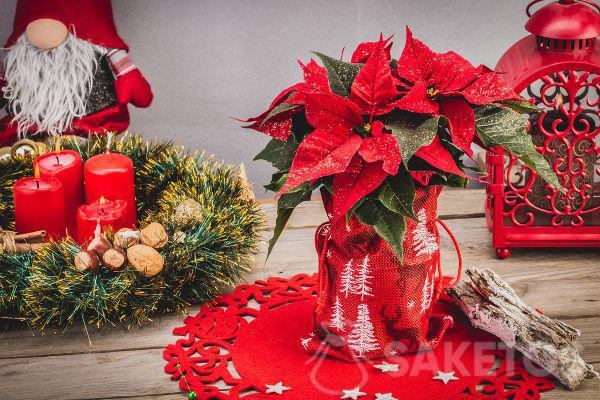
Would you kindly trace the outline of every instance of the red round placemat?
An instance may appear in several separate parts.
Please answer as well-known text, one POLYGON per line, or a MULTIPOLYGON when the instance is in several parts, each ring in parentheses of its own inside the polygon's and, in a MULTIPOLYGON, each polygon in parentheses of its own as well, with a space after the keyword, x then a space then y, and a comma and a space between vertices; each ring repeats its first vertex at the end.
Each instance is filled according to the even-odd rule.
POLYGON ((224 295, 214 304, 202 306, 199 313, 184 320, 185 325, 174 330, 174 334, 183 337, 165 348, 163 355, 168 362, 165 369, 184 391, 195 391, 198 399, 352 399, 360 392, 359 400, 382 399, 506 399, 517 400, 540 399, 540 392, 554 389, 554 381, 527 360, 502 346, 495 337, 470 326, 453 306, 440 302, 435 306, 437 310, 453 315, 456 322, 439 347, 432 351, 380 360, 351 363, 307 354, 302 347, 309 340, 319 340, 304 334, 312 329, 315 289, 315 276, 299 275, 289 279, 273 278, 250 285, 239 285, 232 294, 224 295), (439 378, 450 372, 459 380, 451 380, 446 384, 439 378), (381 369, 393 369, 385 373, 381 369))

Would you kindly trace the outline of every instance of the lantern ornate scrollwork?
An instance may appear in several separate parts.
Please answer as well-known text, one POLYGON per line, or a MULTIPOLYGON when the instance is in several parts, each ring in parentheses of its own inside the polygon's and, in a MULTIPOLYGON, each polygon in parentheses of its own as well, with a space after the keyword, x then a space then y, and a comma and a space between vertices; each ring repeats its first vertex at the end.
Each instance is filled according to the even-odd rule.
MULTIPOLYGON (((529 117, 529 131, 536 148, 547 160, 566 190, 565 195, 543 181, 528 167, 511 155, 498 148, 489 149, 487 156, 488 181, 486 211, 488 226, 493 234, 493 244, 500 259, 507 257, 512 247, 600 246, 600 57, 596 49, 597 37, 600 33, 600 16, 598 6, 586 0, 581 2, 562 0, 547 5, 532 15, 526 26, 532 34, 520 40, 504 54, 496 68, 514 88, 540 108, 540 112, 529 117)), ((529 10, 538 0, 530 3, 529 10)))

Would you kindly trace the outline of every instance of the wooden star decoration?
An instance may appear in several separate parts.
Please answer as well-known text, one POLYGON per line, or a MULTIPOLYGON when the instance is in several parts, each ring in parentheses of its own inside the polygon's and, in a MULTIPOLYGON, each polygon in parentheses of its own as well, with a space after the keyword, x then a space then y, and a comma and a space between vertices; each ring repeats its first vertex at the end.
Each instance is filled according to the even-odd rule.
POLYGON ((283 391, 287 391, 291 389, 292 388, 283 386, 282 382, 278 382, 277 384, 273 385, 266 385, 267 388, 266 393, 270 393, 283 394, 283 391))
POLYGON ((356 387, 358 388, 356 388, 352 390, 343 390, 344 393, 341 399, 351 399, 356 400, 359 398, 358 397, 366 395, 366 393, 362 392, 360 392, 360 388, 356 387))
POLYGON ((391 364, 384 361, 383 360, 382 364, 376 365, 373 366, 378 369, 382 372, 398 372, 399 365, 397 364, 391 364))
POLYGON ((393 397, 391 393, 382 394, 380 393, 376 393, 376 399, 374 400, 398 400, 397 398, 393 397))
POLYGON ((459 379, 459 378, 454 376, 455 372, 454 371, 448 372, 444 372, 438 371, 438 375, 433 377, 434 380, 439 380, 443 381, 444 384, 446 384, 450 381, 460 380, 459 379))

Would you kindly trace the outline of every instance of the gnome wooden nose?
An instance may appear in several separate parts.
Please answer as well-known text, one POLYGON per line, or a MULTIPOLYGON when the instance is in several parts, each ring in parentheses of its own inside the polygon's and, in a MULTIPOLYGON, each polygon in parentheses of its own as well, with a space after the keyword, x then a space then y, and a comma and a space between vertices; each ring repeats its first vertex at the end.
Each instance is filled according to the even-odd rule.
POLYGON ((27 25, 26 31, 25 33, 28 40, 31 44, 41 49, 48 50, 56 47, 63 43, 67 37, 68 33, 68 29, 62 22, 52 19, 45 18, 33 21, 27 25))

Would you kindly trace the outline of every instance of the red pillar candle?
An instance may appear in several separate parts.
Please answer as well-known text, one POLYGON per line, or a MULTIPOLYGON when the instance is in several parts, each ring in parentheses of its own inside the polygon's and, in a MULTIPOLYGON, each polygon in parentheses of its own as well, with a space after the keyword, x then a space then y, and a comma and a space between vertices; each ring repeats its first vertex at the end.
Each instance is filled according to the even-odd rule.
POLYGON ((61 182, 57 179, 52 178, 43 180, 39 179, 39 172, 36 168, 34 178, 23 178, 17 181, 13 189, 15 218, 16 229, 18 233, 26 233, 41 230, 46 230, 48 239, 59 240, 66 236, 66 225, 65 202, 64 191, 61 182))
POLYGON ((134 178, 133 163, 131 159, 124 155, 116 153, 107 153, 91 157, 85 164, 84 169, 85 189, 86 201, 89 203, 99 200, 103 195, 107 200, 121 200, 126 201, 128 205, 127 212, 125 219, 127 227, 135 227, 136 223, 136 211, 134 178))
POLYGON ((109 226, 115 232, 122 228, 129 226, 126 219, 128 211, 128 205, 126 201, 122 200, 110 201, 101 197, 99 200, 87 205, 81 205, 78 210, 77 215, 77 241, 81 246, 94 238, 94 233, 99 222, 102 232, 109 226))
POLYGON ((39 168, 40 178, 42 180, 53 178, 58 179, 61 183, 63 187, 65 200, 66 225, 70 236, 75 237, 77 230, 77 209, 83 202, 83 163, 80 154, 75 150, 59 150, 41 155, 34 160, 34 167, 39 168))

